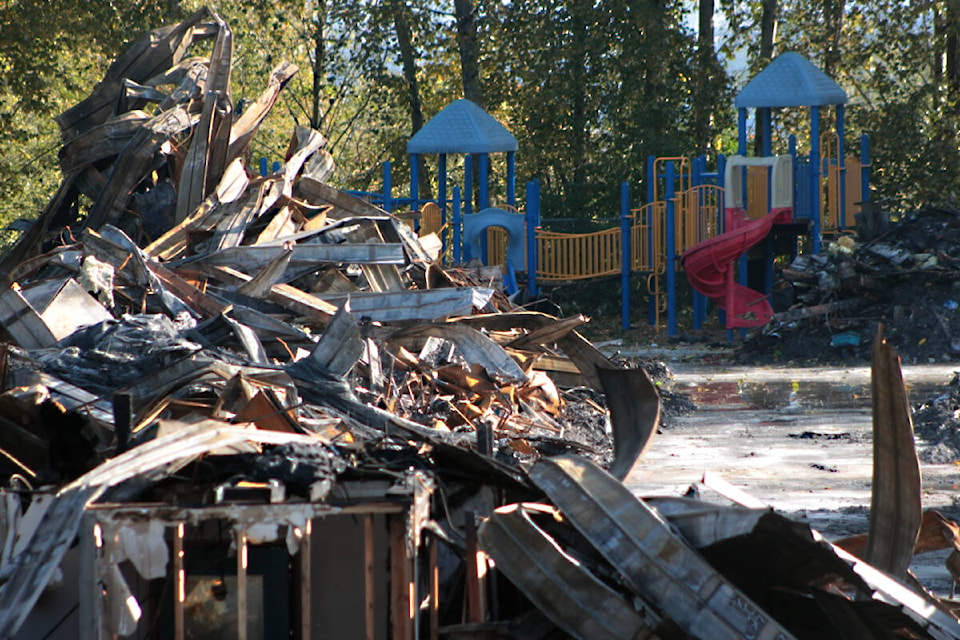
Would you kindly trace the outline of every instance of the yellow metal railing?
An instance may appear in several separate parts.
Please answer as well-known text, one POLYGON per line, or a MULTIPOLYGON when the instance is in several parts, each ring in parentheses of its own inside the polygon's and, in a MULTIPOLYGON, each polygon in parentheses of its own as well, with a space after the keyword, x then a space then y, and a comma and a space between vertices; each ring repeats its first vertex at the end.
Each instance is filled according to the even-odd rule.
MULTIPOLYGON (((538 255, 537 278, 546 281, 578 280, 620 274, 622 266, 622 244, 620 225, 602 231, 580 234, 563 233, 537 229, 536 234, 538 255)), ((659 325, 661 314, 666 312, 666 298, 663 278, 666 272, 666 226, 667 202, 657 201, 631 211, 630 232, 630 266, 632 271, 648 274, 647 289, 655 301, 656 321, 659 325)), ((674 217, 676 233, 676 252, 677 258, 694 245, 719 234, 719 220, 724 204, 724 188, 712 185, 702 185, 679 192, 674 200, 674 217)), ((491 227, 487 232, 487 264, 505 264, 508 235, 501 227, 491 227)), ((519 270, 525 265, 515 265, 519 270)))
POLYGON ((539 263, 537 269, 537 277, 546 280, 576 280, 616 274, 620 272, 622 263, 621 236, 619 226, 597 232, 582 234, 569 234, 538 230, 536 236, 539 263))
MULTIPOLYGON (((502 265, 506 264, 506 250, 509 239, 509 235, 505 229, 501 227, 489 227, 486 232, 486 237, 487 265, 502 265)), ((513 265, 517 268, 523 268, 523 265, 513 265)))
MULTIPOLYGON (((507 256, 507 248, 509 240, 509 235, 505 229, 501 227, 489 227, 486 232, 486 245, 487 265, 505 265, 507 256)), ((523 215, 523 212, 519 210, 514 206, 507 204, 499 204, 496 208, 519 215, 523 215)), ((525 265, 513 265, 518 269, 523 269, 525 265)))
POLYGON ((642 272, 646 271, 663 273, 665 269, 665 253, 664 249, 666 240, 665 229, 666 202, 661 201, 652 203, 631 211, 633 221, 631 227, 631 270, 642 272))
POLYGON ((861 170, 863 166, 856 156, 847 156, 844 160, 844 167, 839 166, 840 142, 837 132, 831 131, 822 133, 820 140, 822 152, 822 182, 820 186, 823 210, 822 219, 822 231, 827 232, 837 232, 852 228, 855 223, 855 214, 860 211, 859 203, 861 196, 861 170), (845 226, 840 223, 841 201, 845 206, 845 226))
POLYGON ((724 188, 713 185, 701 185, 689 189, 679 194, 675 201, 675 232, 677 240, 676 247, 678 255, 699 243, 715 236, 719 233, 719 220, 724 204, 724 188))
MULTIPOLYGON (((692 166, 688 158, 684 156, 678 156, 674 157, 658 157, 654 159, 653 168, 653 176, 659 176, 662 170, 662 166, 671 161, 675 166, 675 174, 679 181, 679 185, 677 185, 676 192, 681 192, 686 190, 692 186, 692 166)), ((653 186, 653 201, 659 201, 662 194, 659 193, 659 179, 655 179, 653 186)))
POLYGON ((631 228, 631 248, 633 269, 642 272, 649 272, 646 283, 648 292, 654 301, 655 325, 659 327, 661 314, 666 312, 667 299, 665 295, 663 277, 666 271, 666 201, 657 201, 632 211, 634 222, 631 228))

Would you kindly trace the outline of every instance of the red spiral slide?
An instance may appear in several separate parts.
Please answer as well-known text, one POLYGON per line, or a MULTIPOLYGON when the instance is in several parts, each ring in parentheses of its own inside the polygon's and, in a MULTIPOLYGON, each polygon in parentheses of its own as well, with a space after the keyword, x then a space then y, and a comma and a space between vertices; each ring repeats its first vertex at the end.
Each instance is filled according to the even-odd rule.
POLYGON ((774 314, 765 294, 736 283, 734 264, 748 249, 762 240, 770 233, 772 226, 780 216, 779 212, 772 212, 759 219, 747 221, 733 230, 702 242, 688 249, 681 258, 681 263, 692 286, 726 312, 726 328, 756 328, 767 324, 774 314))

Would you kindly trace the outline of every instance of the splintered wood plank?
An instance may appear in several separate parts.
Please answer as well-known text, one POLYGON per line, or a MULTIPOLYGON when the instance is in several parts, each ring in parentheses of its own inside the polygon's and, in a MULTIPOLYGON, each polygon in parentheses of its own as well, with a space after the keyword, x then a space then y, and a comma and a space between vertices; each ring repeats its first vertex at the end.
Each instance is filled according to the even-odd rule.
POLYGON ((363 567, 364 579, 364 602, 365 640, 376 640, 376 602, 375 593, 376 585, 375 562, 374 529, 374 516, 368 512, 363 518, 364 563, 363 567))
POLYGON ((59 154, 61 171, 66 175, 101 160, 119 155, 129 143, 133 136, 152 118, 147 113, 138 110, 125 113, 78 136, 63 146, 59 154))
POLYGON ((246 191, 250 183, 242 162, 239 159, 229 165, 215 193, 191 213, 188 217, 171 228, 144 249, 146 254, 159 259, 168 261, 185 255, 187 250, 187 236, 190 231, 201 230, 214 226, 224 212, 233 205, 246 191))
POLYGON ((48 234, 58 223, 69 224, 75 219, 76 213, 71 206, 78 194, 78 183, 81 173, 79 171, 65 176, 58 189, 38 218, 27 231, 21 234, 12 248, 0 258, 0 272, 5 284, 10 284, 18 267, 41 252, 41 247, 48 234), (63 217, 65 213, 70 216, 69 220, 63 217))
POLYGON ((50 348, 56 345, 57 339, 40 316, 17 289, 6 289, 0 296, 0 323, 6 331, 17 343, 21 347, 29 350, 50 348))
POLYGON ((388 215, 386 211, 357 197, 309 177, 305 177, 299 183, 299 189, 309 202, 320 204, 330 204, 336 207, 337 213, 331 213, 330 217, 335 218, 344 217, 344 215, 367 216, 383 216, 388 215))
POLYGON ((251 272, 261 268, 285 253, 289 251, 291 267, 310 265, 316 265, 321 263, 338 264, 389 265, 402 264, 404 260, 402 245, 383 243, 375 244, 353 243, 327 244, 294 244, 289 250, 281 244, 261 245, 248 245, 229 247, 202 257, 196 261, 215 266, 233 266, 251 272))
POLYGON ((396 640, 414 640, 414 635, 413 631, 416 602, 414 598, 415 583, 412 577, 412 560, 408 558, 405 549, 405 519, 393 515, 389 520, 390 554, 390 582, 391 600, 390 604, 391 626, 392 631, 390 637, 396 640))
POLYGON ((138 39, 110 65, 104 77, 91 94, 84 100, 55 118, 61 130, 61 136, 66 141, 112 118, 125 80, 144 82, 179 63, 197 36, 207 36, 214 14, 206 7, 196 12, 181 23, 152 30, 138 39))

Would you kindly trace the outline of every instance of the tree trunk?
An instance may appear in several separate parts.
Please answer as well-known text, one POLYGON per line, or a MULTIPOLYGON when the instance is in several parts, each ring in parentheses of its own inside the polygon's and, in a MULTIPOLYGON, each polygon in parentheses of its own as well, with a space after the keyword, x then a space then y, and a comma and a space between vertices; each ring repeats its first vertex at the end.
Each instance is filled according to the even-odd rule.
POLYGON ((944 73, 944 62, 946 46, 946 26, 944 18, 944 12, 941 10, 940 3, 934 2, 931 5, 934 32, 932 52, 933 58, 931 67, 933 80, 934 85, 937 89, 934 95, 935 107, 939 106, 942 101, 942 97, 941 93, 943 85, 944 73))
MULTIPOLYGON (((404 0, 391 0, 395 29, 402 61, 404 79, 407 85, 410 107, 411 129, 411 136, 416 134, 423 126, 424 118, 417 74, 416 57, 411 31, 407 17, 407 6, 404 0)), ((424 198, 429 198, 432 191, 429 178, 426 174, 426 164, 422 155, 418 155, 418 180, 420 192, 424 198)))
POLYGON ((316 21, 314 26, 313 37, 314 50, 313 81, 311 96, 312 103, 311 108, 310 126, 316 130, 321 130, 323 120, 325 116, 322 110, 321 103, 323 84, 325 80, 325 31, 326 9, 325 0, 317 0, 316 21))
POLYGON ((699 27, 697 42, 698 50, 702 56, 706 50, 713 51, 714 41, 714 36, 713 21, 715 9, 715 5, 714 0, 700 0, 698 9, 699 27))
POLYGON ((587 86, 588 43, 589 35, 586 27, 587 19, 584 13, 588 16, 592 9, 591 0, 575 0, 571 7, 571 25, 572 39, 570 55, 570 75, 573 89, 572 96, 570 132, 570 143, 572 166, 572 187, 567 194, 578 209, 583 205, 586 193, 587 171, 586 163, 589 134, 586 101, 586 91, 581 89, 587 86))
POLYGON ((946 0, 944 21, 945 27, 945 76, 948 101, 956 110, 960 97, 960 25, 958 21, 960 17, 960 0, 946 0))
POLYGON ((826 48, 824 54, 824 71, 826 75, 834 79, 840 63, 841 55, 841 40, 845 6, 845 0, 825 0, 824 5, 824 11, 826 35, 826 48))
POLYGON ((476 14, 473 0, 454 0, 455 14, 457 29, 457 40, 460 59, 464 97, 483 107, 480 76, 479 51, 477 35, 476 14))
MULTIPOLYGON (((778 5, 776 0, 763 0, 762 6, 760 51, 759 58, 760 65, 765 66, 772 60, 776 38, 777 11, 778 5)), ((758 156, 762 155, 764 146, 764 131, 769 112, 763 111, 757 111, 754 153, 758 156)))
POLYGON ((763 0, 761 20, 761 29, 760 58, 768 63, 773 57, 774 47, 776 40, 777 6, 777 0, 763 0))
POLYGON ((710 148, 711 133, 714 110, 712 87, 719 71, 719 66, 714 47, 714 36, 713 21, 715 9, 714 0, 700 0, 698 9, 699 25, 697 40, 697 75, 694 85, 695 94, 693 98, 694 112, 692 116, 695 139, 703 153, 710 148))

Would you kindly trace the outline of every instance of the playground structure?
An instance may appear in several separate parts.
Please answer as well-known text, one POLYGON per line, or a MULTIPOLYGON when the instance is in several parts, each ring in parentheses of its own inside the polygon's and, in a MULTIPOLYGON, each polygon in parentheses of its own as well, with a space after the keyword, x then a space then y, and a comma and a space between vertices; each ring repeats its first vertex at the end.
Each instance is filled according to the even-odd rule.
POLYGON ((823 240, 850 231, 860 204, 869 200, 869 149, 866 137, 861 137, 859 158, 844 149, 843 109, 847 93, 806 59, 792 52, 774 58, 735 98, 739 116, 738 154, 718 157, 712 171, 704 157, 650 157, 647 162, 646 203, 634 208, 629 184, 621 184, 619 225, 586 234, 561 233, 541 228, 538 181, 527 182, 523 210, 516 210, 514 159, 517 141, 503 126, 470 101, 460 99, 447 107, 408 141, 411 175, 410 198, 393 197, 390 163, 384 165, 383 192, 362 194, 390 212, 408 208, 416 214, 419 233, 437 233, 444 241, 448 258, 457 263, 477 258, 486 264, 504 264, 506 289, 514 293, 521 273, 530 296, 539 295, 539 282, 559 282, 621 275, 623 329, 630 327, 632 277, 645 277, 650 296, 648 322, 677 334, 677 274, 684 271, 695 292, 693 298, 693 328, 701 328, 711 302, 715 305, 727 330, 750 328, 766 325, 773 313, 768 297, 772 287, 775 256, 794 256, 801 250, 819 253, 823 240), (804 107, 810 110, 809 153, 800 155, 795 135, 788 136, 786 153, 773 154, 772 108, 804 107), (419 156, 438 154, 438 191, 436 201, 419 200, 419 156), (491 207, 489 187, 491 153, 506 153, 506 204, 491 207), (756 109, 757 134, 762 142, 762 155, 753 158, 747 155, 747 109, 756 109), (452 199, 447 196, 447 160, 453 154, 463 155, 463 185, 452 188, 452 199), (834 130, 820 132, 820 108, 835 106, 834 130))

